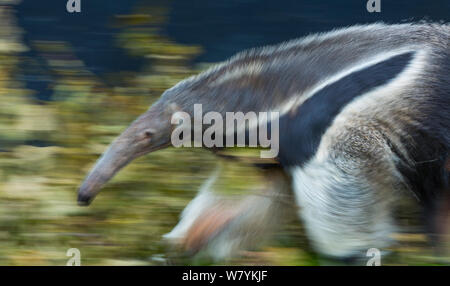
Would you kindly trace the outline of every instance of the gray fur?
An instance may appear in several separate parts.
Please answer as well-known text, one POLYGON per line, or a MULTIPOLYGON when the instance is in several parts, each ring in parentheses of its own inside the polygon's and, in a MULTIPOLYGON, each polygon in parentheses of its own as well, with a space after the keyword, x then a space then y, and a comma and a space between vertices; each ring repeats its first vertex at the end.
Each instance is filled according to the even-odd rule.
POLYGON ((303 93, 323 80, 355 65, 366 61, 376 55, 402 49, 423 50, 429 50, 436 59, 448 52, 448 39, 450 35, 450 26, 433 24, 407 24, 395 25, 373 24, 340 29, 327 33, 314 35, 301 39, 287 42, 279 45, 253 49, 238 54, 229 60, 214 67, 196 76, 186 79, 165 92, 160 99, 164 102, 176 102, 183 109, 190 109, 194 103, 203 103, 205 113, 210 110, 219 112, 234 111, 262 111, 275 110, 293 97, 301 97, 303 93), (238 69, 244 71, 241 76, 228 80, 221 79, 227 74, 238 69), (254 66, 258 66, 255 72, 254 66))

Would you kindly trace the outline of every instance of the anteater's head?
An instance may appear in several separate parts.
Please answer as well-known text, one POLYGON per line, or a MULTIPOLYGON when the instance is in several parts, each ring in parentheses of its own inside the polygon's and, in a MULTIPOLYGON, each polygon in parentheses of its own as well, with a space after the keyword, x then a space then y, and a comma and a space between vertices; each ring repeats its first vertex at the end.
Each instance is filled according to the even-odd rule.
POLYGON ((161 102, 157 102, 150 109, 135 120, 120 136, 115 139, 104 153, 98 160, 80 187, 78 193, 78 205, 88 205, 98 193, 103 185, 107 182, 122 168, 135 159, 145 154, 167 147, 170 143, 170 137, 172 129, 171 121, 171 117, 174 111, 172 105, 164 104, 161 102))

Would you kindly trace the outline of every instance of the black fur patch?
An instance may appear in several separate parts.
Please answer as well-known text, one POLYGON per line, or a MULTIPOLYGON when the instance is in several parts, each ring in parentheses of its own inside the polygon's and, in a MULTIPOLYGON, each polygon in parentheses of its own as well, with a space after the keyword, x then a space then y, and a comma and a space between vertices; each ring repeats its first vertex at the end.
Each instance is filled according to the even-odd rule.
MULTIPOLYGON (((446 164, 450 159, 450 52, 443 53, 431 63, 434 67, 433 72, 427 80, 423 88, 415 92, 427 95, 426 100, 422 103, 417 111, 419 114, 423 114, 420 126, 407 126, 405 130, 408 132, 408 138, 402 138, 402 144, 407 148, 409 157, 414 161, 414 165, 410 166, 403 158, 397 163, 397 167, 405 179, 411 189, 415 192, 421 203, 425 206, 426 210, 425 216, 429 218, 433 217, 437 206, 444 200, 450 196, 450 170, 448 170, 446 164)), ((431 219, 427 219, 428 222, 433 223, 431 219)), ((431 226, 429 230, 434 231, 431 226)))
POLYGON ((322 135, 332 123, 334 119, 348 103, 357 97, 387 83, 398 76, 408 65, 412 59, 414 53, 410 52, 393 57, 359 71, 357 71, 325 87, 303 103, 293 115, 290 113, 286 114, 280 118, 280 147, 279 158, 281 163, 284 167, 295 165, 300 166, 307 162, 316 152, 321 140, 322 135))

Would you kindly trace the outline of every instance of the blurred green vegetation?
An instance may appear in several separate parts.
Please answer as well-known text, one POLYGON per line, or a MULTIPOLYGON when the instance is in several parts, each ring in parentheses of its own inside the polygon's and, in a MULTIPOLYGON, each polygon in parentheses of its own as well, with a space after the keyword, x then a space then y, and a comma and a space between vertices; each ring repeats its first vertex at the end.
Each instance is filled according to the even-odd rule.
MULTIPOLYGON (((141 7, 135 14, 117 16, 111 24, 121 30, 116 36, 118 45, 134 56, 147 58, 147 67, 138 73, 119 73, 107 75, 113 80, 119 78, 128 84, 118 87, 107 86, 78 59, 67 42, 32 41, 32 47, 25 46, 22 41, 22 33, 11 10, 0 5, 0 233, 0 265, 66 265, 68 248, 80 248, 82 265, 127 265, 206 264, 211 262, 184 258, 170 252, 161 240, 161 236, 169 231, 177 223, 180 212, 194 196, 202 181, 208 177, 217 164, 217 158, 208 152, 196 149, 185 150, 167 149, 139 159, 123 170, 107 185, 89 208, 78 207, 76 203, 76 189, 92 165, 106 147, 127 125, 147 108, 163 91, 189 75, 197 73, 200 69, 189 64, 192 58, 202 52, 201 47, 179 45, 158 32, 158 27, 166 21, 165 7, 141 7), (31 96, 34 91, 27 89, 21 79, 21 63, 26 62, 32 67, 35 60, 21 53, 32 48, 44 59, 55 81, 49 86, 53 101, 40 102, 31 96)), ((257 251, 249 252, 243 257, 227 263, 234 264, 314 265, 321 262, 310 249, 298 221, 284 227, 269 245, 257 251)), ((431 249, 424 247, 425 236, 419 234, 401 234, 404 242, 389 263, 394 264, 438 264, 431 249)), ((225 172, 218 183, 219 191, 242 193, 260 180, 256 171, 246 166, 224 163, 225 172)))

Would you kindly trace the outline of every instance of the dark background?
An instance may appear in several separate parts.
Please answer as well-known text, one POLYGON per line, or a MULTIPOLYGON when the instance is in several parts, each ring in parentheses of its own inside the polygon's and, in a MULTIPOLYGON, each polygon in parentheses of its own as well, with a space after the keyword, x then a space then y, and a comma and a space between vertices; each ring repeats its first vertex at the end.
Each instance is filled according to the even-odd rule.
POLYGON ((365 0, 342 1, 296 0, 185 0, 157 1, 133 0, 113 1, 91 0, 81 0, 82 12, 70 14, 65 11, 66 1, 43 0, 35 1, 28 0, 21 3, 17 8, 19 23, 26 33, 25 41, 39 40, 64 41, 70 42, 75 48, 78 57, 85 62, 90 70, 98 74, 120 70, 138 71, 141 67, 142 59, 130 57, 114 43, 114 33, 118 30, 110 26, 112 19, 116 14, 126 14, 140 6, 157 3, 168 8, 168 21, 161 29, 162 33, 179 43, 200 45, 204 52, 195 58, 195 62, 216 62, 221 61, 239 51, 252 47, 276 43, 318 32, 326 31, 338 27, 382 21, 388 23, 425 20, 432 21, 450 21, 450 0, 399 0, 395 1, 381 0, 381 13, 367 13, 365 0))

